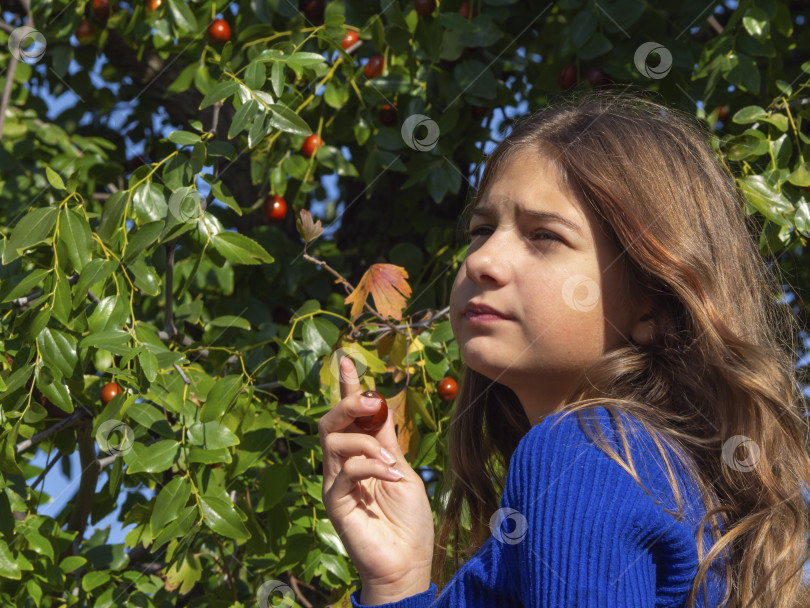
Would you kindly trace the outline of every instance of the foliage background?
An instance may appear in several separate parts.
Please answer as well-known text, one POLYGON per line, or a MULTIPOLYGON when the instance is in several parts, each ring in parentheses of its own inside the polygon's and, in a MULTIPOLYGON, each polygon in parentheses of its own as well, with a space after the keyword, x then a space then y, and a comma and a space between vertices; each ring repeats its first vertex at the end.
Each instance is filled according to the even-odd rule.
MULTIPOLYGON (((450 286, 466 248, 458 217, 480 175, 481 161, 517 115, 564 94, 560 71, 574 69, 574 91, 599 86, 648 91, 704 120, 761 228, 760 251, 786 280, 781 298, 807 327, 809 200, 810 15, 806 3, 771 0, 717 3, 565 0, 550 4, 507 0, 472 0, 467 18, 458 14, 462 2, 443 0, 431 15, 419 16, 409 0, 293 4, 288 0, 166 0, 152 13, 141 0, 120 1, 108 20, 96 19, 90 2, 8 0, 0 10, 0 349, 0 476, 0 606, 266 606, 282 590, 294 605, 343 605, 360 581, 321 505, 321 455, 316 420, 337 401, 336 354, 349 353, 361 364, 364 385, 382 392, 396 412, 400 441, 432 493, 447 458, 444 437, 452 405, 436 397, 436 382, 461 373, 461 361, 445 315, 450 286), (671 69, 662 77, 641 72, 634 55, 644 42, 656 42, 671 55, 671 69), (75 494, 55 517, 41 514, 50 497, 42 488, 58 472, 78 484, 75 494), (209 43, 204 31, 215 16, 227 19, 233 35, 225 47, 209 43), (269 195, 284 195, 291 210, 281 223, 264 219, 263 203, 269 195), (123 542, 108 542, 109 529, 88 530, 117 509, 127 533, 123 542), (304 246, 300 210, 312 210, 327 230, 304 246), (430 129, 401 127, 414 114, 435 122, 439 139, 427 143, 430 129), (317 132, 326 143, 311 160, 300 153, 302 141, 317 132), (385 57, 384 73, 369 81, 362 70, 373 55, 385 57), (93 42, 82 46, 73 34, 84 17, 94 26, 93 42), (112 380, 125 391, 103 406, 99 389, 112 380), (42 37, 34 46, 19 45, 19 27, 34 28, 42 37), (347 27, 358 30, 361 43, 347 52, 339 46, 347 27), (382 104, 397 105, 397 124, 384 125, 378 112, 382 104), (55 112, 51 100, 63 95, 72 102, 55 112), (330 199, 324 180, 332 180, 339 195, 330 199), (371 268, 388 272, 372 281, 371 268)), ((797 365, 807 363, 806 333, 800 333, 797 365)), ((664 51, 641 65, 664 67, 664 51)))

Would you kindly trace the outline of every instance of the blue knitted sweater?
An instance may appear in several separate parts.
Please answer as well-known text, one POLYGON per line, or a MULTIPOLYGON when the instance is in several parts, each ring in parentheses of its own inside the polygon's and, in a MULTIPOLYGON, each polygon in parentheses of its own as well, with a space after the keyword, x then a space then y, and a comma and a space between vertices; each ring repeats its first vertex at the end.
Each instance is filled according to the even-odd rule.
MULTIPOLYGON (((671 450, 665 446, 684 502, 684 517, 680 520, 664 510, 677 511, 674 495, 666 478, 666 467, 652 438, 630 414, 620 414, 633 463, 649 495, 621 465, 617 464, 588 437, 574 413, 564 416, 558 411, 531 428, 521 440, 511 458, 499 510, 489 524, 493 531, 481 548, 455 573, 438 598, 435 582, 426 591, 383 606, 389 608, 468 607, 599 608, 612 607, 683 607, 698 569, 698 552, 696 540, 703 509, 699 491, 679 466, 671 450)), ((607 441, 625 462, 627 457, 616 422, 605 407, 593 407, 592 431, 598 424, 607 441)), ((703 601, 701 585, 695 606, 718 607, 725 591, 724 563, 718 560, 707 576, 707 602, 703 601)), ((703 530, 705 554, 713 543, 707 522, 703 530)), ((350 596, 353 607, 362 608, 360 588, 350 596)))

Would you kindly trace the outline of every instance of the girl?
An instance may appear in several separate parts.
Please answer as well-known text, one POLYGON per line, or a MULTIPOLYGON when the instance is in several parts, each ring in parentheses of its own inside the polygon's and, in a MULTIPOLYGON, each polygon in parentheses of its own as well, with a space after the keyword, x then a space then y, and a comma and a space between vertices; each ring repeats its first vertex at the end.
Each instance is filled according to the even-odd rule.
POLYGON ((363 435, 353 419, 376 411, 376 403, 363 397, 352 361, 342 360, 341 400, 318 423, 324 458, 323 500, 328 513, 360 575, 362 587, 352 595, 352 605, 403 608, 436 606, 575 607, 675 606, 810 607, 810 595, 801 580, 809 532, 802 486, 810 488, 807 429, 790 346, 795 320, 778 299, 781 283, 771 276, 755 244, 758 230, 696 121, 669 108, 627 96, 604 94, 552 107, 521 120, 489 158, 471 208, 465 211, 471 244, 452 288, 450 320, 466 367, 449 428, 451 491, 441 493, 437 553, 434 557, 434 521, 423 483, 398 449, 392 413, 380 431, 363 435), (451 537, 453 564, 445 564, 451 537))

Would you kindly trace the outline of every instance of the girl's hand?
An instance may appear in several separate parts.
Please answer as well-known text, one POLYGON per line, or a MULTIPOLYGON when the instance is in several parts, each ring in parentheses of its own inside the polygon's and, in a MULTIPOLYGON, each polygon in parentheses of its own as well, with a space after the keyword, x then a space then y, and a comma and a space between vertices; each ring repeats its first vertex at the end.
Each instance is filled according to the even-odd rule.
POLYGON ((372 414, 377 411, 379 399, 361 397, 361 389, 353 361, 347 356, 339 362, 341 400, 319 420, 318 426, 323 455, 323 501, 328 515, 360 575, 362 584, 361 603, 370 605, 392 602, 429 589, 434 542, 434 525, 432 512, 422 479, 408 464, 399 448, 395 431, 393 412, 389 410, 385 425, 373 434, 362 433, 354 422, 355 418, 372 414), (385 463, 380 450, 381 446, 396 458, 393 464, 385 463), (404 475, 400 480, 388 467, 394 467, 404 475))

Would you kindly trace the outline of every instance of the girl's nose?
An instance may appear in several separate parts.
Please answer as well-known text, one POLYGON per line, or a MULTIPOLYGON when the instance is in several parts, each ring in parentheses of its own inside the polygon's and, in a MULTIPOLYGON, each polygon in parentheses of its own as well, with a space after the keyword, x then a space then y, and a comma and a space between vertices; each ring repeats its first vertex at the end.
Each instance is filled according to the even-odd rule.
POLYGON ((510 272, 509 249, 506 242, 506 235, 499 236, 495 233, 490 233, 480 245, 472 244, 465 260, 467 279, 477 283, 488 281, 502 283, 507 280, 510 272))

